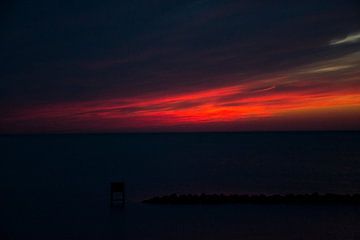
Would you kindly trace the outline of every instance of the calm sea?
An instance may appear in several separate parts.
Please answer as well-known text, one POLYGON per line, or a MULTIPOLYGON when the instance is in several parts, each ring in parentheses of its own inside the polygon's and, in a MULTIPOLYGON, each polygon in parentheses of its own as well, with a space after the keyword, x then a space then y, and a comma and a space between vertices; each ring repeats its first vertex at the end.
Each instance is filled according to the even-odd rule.
POLYGON ((306 193, 360 193, 360 132, 288 132, 268 133, 190 133, 66 135, 0 136, 1 153, 0 168, 0 239, 206 239, 360 239, 360 207, 333 205, 321 206, 303 205, 234 205, 212 206, 151 206, 138 203, 143 199, 156 195, 175 193, 306 193), (125 180, 129 203, 125 209, 109 209, 109 189, 110 181, 125 180))

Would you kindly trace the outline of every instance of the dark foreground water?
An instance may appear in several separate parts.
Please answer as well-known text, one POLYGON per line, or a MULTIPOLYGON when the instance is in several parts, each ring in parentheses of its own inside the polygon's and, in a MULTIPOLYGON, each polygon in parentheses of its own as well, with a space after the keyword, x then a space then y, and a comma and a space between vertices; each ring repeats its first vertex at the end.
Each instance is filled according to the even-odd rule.
POLYGON ((72 135, 24 136, 0 136, 1 151, 0 172, 0 239, 189 239, 360 239, 360 206, 326 205, 230 205, 208 206, 159 206, 144 205, 137 202, 150 196, 173 193, 282 193, 307 193, 311 192, 360 193, 360 132, 314 132, 306 133, 167 134, 72 135), (130 202, 125 209, 109 209, 109 183, 115 180, 126 180, 127 194, 130 202))

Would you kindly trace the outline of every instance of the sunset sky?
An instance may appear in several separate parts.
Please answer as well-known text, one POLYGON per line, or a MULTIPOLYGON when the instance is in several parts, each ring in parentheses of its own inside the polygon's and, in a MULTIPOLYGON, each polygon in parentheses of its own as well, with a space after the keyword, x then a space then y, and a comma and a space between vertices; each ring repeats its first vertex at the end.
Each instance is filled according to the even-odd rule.
POLYGON ((291 130, 360 130, 360 2, 347 0, 307 1, 231 1, 200 0, 196 1, 146 0, 118 1, 9 1, 0 7, 1 36, 0 41, 0 133, 32 133, 115 132, 258 131, 291 130))

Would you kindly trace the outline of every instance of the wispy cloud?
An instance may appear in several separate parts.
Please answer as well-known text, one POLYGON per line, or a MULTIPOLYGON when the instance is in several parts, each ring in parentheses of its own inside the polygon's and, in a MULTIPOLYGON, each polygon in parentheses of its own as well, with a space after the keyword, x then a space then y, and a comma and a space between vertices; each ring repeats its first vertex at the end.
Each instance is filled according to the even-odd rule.
POLYGON ((23 110, 2 120, 2 125, 11 124, 20 125, 26 123, 40 122, 49 124, 54 129, 57 125, 59 129, 71 126, 76 129, 102 129, 107 128, 121 130, 139 130, 154 127, 171 127, 175 126, 228 123, 252 121, 258 119, 264 119, 301 112, 302 116, 314 112, 326 109, 342 109, 358 107, 360 112, 360 79, 356 71, 349 71, 338 80, 334 81, 327 73, 343 70, 344 63, 358 64, 360 53, 353 53, 345 56, 306 65, 302 67, 284 72, 280 72, 254 80, 222 87, 216 87, 193 91, 174 94, 155 93, 147 96, 137 96, 126 98, 116 98, 105 100, 74 102, 70 104, 56 104, 23 110), (343 65, 335 65, 336 62, 343 65), (316 81, 312 78, 316 76, 316 81))
POLYGON ((330 59, 320 61, 313 63, 300 67, 298 72, 301 73, 309 74, 318 73, 331 73, 336 74, 336 72, 358 72, 360 68, 360 51, 358 51, 351 53, 343 55, 345 56, 334 57, 330 59))
POLYGON ((359 42, 360 42, 360 32, 358 32, 350 34, 345 37, 337 39, 334 39, 329 42, 329 45, 333 45, 348 44, 359 42))

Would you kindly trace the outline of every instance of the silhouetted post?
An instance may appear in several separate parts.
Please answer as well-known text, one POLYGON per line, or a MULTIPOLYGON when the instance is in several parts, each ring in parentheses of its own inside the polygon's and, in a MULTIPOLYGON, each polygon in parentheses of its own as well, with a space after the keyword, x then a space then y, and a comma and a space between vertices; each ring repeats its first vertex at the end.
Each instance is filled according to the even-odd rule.
POLYGON ((111 207, 118 206, 124 206, 125 204, 125 186, 124 182, 112 182, 111 185, 111 194, 110 198, 111 202, 111 207))

